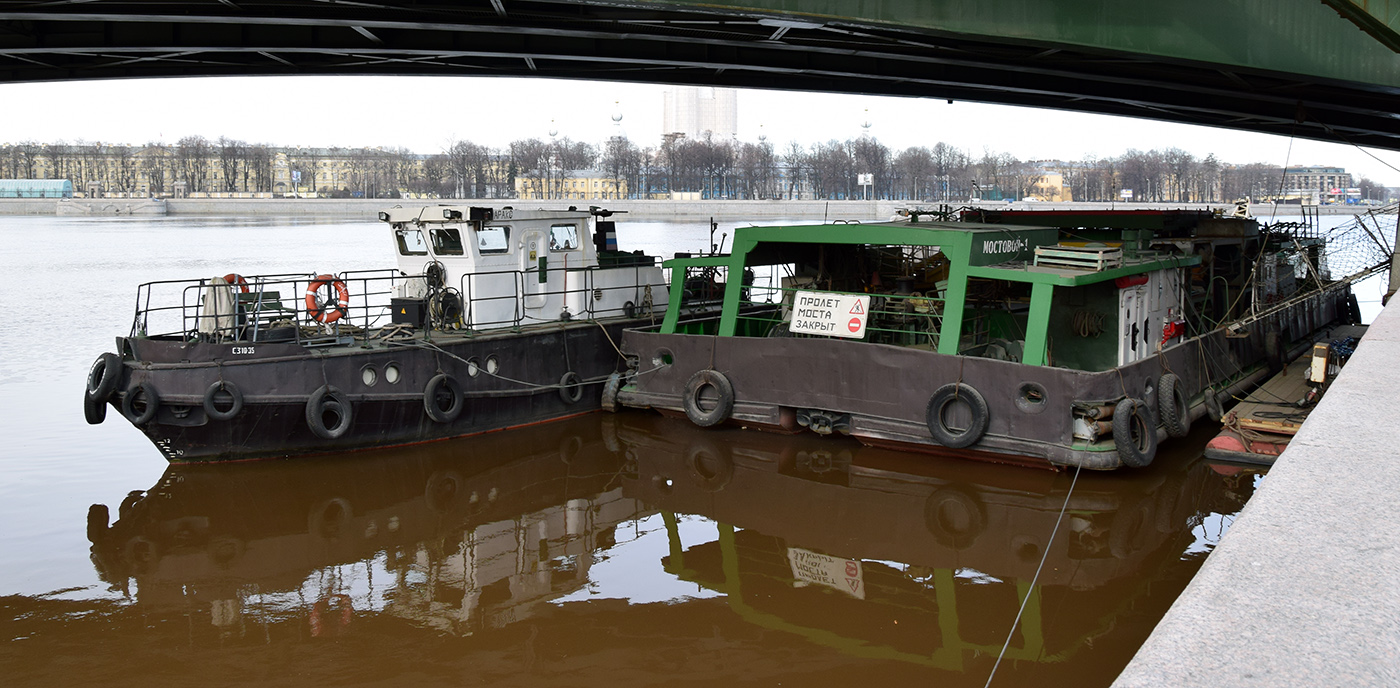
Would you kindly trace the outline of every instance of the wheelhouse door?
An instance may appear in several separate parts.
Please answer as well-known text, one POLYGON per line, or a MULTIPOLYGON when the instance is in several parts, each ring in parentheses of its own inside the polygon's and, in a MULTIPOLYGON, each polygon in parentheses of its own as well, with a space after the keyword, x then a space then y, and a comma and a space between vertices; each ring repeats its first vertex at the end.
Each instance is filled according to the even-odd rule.
POLYGON ((1119 330, 1119 366, 1140 360, 1151 353, 1148 343, 1147 292, 1143 285, 1120 289, 1119 330))
POLYGON ((546 306, 548 298, 548 253, 547 246, 544 242, 544 234, 540 231, 531 229, 524 232, 522 237, 521 270, 523 277, 524 308, 528 310, 537 310, 546 306))

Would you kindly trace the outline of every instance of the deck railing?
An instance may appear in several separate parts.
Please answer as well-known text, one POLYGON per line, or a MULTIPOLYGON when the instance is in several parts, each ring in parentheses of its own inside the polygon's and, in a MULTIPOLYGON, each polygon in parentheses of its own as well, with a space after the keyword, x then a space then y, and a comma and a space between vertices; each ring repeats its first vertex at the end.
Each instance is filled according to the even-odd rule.
POLYGON ((942 325, 943 299, 916 293, 911 294, 842 292, 819 290, 813 288, 754 286, 748 289, 750 297, 742 302, 744 306, 774 305, 766 313, 751 308, 739 315, 736 331, 748 336, 817 337, 824 336, 791 332, 790 327, 794 300, 799 291, 839 295, 862 295, 870 298, 864 334, 858 341, 937 349, 942 325))
POLYGON ((423 328, 429 331, 456 330, 465 332, 520 327, 531 324, 564 320, 640 316, 666 306, 665 292, 656 285, 642 284, 644 265, 605 268, 614 276, 626 270, 633 284, 611 284, 598 278, 599 268, 551 268, 544 272, 511 270, 463 275, 455 287, 428 288, 425 275, 407 275, 395 269, 344 271, 332 276, 345 286, 348 298, 338 305, 341 315, 326 322, 317 321, 306 305, 306 292, 318 281, 315 273, 296 273, 244 276, 245 284, 216 284, 214 279, 153 281, 139 285, 131 336, 177 338, 186 341, 293 341, 304 344, 334 343, 384 327, 392 322, 392 298, 402 292, 422 294, 428 311, 423 328), (539 299, 548 307, 530 308, 531 299, 539 299))

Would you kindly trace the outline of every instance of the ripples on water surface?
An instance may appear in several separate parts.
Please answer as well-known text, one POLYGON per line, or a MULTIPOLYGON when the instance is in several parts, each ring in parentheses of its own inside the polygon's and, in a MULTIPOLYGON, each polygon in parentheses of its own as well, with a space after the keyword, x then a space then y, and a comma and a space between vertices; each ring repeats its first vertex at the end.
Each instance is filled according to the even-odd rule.
MULTIPOLYGON (((382 225, 210 219, 115 220, 3 218, 0 430, 5 436, 1 482, 0 663, 7 685, 109 684, 126 685, 373 683, 548 685, 762 684, 847 685, 874 680, 982 686, 1023 600, 1027 603, 994 685, 1107 685, 1128 660, 1254 489, 1259 476, 1207 465, 1196 459, 1212 428, 1167 445, 1150 470, 1081 475, 1053 544, 1049 540, 1072 476, 865 448, 845 440, 698 428, 646 412, 599 415, 465 440, 341 456, 216 466, 168 466, 144 437, 113 413, 101 427, 84 424, 78 397, 89 362, 129 328, 137 283, 226 273, 319 272, 384 267, 393 261, 382 225), (1028 586, 1042 555, 1047 559, 1038 586, 1028 586)), ((623 248, 700 249, 706 241, 704 223, 624 229, 623 248)))

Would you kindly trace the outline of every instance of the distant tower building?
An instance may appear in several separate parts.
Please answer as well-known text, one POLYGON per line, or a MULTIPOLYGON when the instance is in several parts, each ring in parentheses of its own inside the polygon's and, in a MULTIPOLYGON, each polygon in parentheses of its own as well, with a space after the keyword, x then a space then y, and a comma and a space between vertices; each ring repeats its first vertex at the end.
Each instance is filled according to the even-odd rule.
POLYGON ((732 138, 737 136, 737 93, 734 89, 703 87, 680 86, 669 89, 664 93, 663 135, 668 136, 679 134, 692 138, 698 138, 708 134, 716 138, 732 138))

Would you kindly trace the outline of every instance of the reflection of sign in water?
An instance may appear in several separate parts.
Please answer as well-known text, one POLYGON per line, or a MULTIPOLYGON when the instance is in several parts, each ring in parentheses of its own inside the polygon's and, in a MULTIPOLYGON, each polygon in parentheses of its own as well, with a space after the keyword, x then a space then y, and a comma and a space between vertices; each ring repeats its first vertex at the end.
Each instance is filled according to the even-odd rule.
POLYGON ((852 338, 863 338, 869 307, 869 295, 862 295, 798 291, 795 296, 790 332, 852 338))
POLYGON ((858 599, 866 599, 861 561, 844 559, 791 547, 787 551, 793 576, 799 585, 816 584, 840 590, 858 599))

